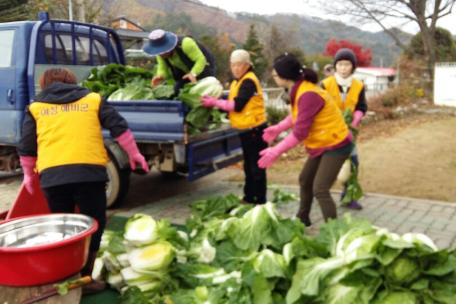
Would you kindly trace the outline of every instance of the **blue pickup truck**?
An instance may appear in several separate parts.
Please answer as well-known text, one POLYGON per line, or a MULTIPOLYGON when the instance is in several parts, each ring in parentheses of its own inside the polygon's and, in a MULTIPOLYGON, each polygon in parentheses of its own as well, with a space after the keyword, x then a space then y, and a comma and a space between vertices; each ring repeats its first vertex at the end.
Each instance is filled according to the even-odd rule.
MULTIPOLYGON (((49 19, 47 14, 40 14, 38 21, 27 21, 4 23, 0 24, 0 171, 12 171, 20 169, 15 147, 20 139, 22 122, 25 109, 39 91, 38 78, 46 69, 57 66, 71 69, 81 81, 87 77, 93 67, 113 63, 126 64, 121 43, 114 30, 97 25, 49 19)), ((188 110, 182 102, 174 100, 156 101, 126 101, 110 102, 128 122, 137 140, 139 148, 151 166, 166 175, 184 176, 191 181, 241 160, 242 155, 237 131, 226 126, 216 130, 190 137, 186 131, 185 116, 188 110)), ((131 171, 126 154, 105 132, 105 145, 109 153, 111 160, 107 167, 110 180, 106 189, 108 200, 110 206, 122 200, 128 190, 131 171)))

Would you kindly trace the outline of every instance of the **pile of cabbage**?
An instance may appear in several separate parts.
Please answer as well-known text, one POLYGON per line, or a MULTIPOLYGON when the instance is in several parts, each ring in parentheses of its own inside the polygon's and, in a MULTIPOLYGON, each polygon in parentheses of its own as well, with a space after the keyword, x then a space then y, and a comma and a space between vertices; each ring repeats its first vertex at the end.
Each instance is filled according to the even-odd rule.
POLYGON ((121 290, 123 303, 232 304, 262 303, 381 304, 456 303, 456 251, 447 249, 439 250, 429 238, 423 234, 407 233, 402 236, 374 226, 364 220, 347 217, 329 222, 321 227, 319 235, 312 237, 306 235, 302 223, 295 219, 281 217, 273 203, 255 206, 242 204, 235 195, 196 201, 192 206, 192 214, 184 226, 174 227, 164 220, 157 221, 147 215, 139 214, 132 217, 121 232, 105 231, 97 270, 92 274, 98 279, 105 279, 115 288, 121 290))
POLYGON ((87 79, 82 82, 82 85, 92 91, 99 93, 110 101, 120 102, 129 101, 180 100, 188 106, 188 112, 186 116, 186 121, 189 127, 189 134, 194 134, 219 128, 223 123, 227 123, 226 114, 212 108, 208 109, 201 105, 201 97, 206 95, 218 98, 223 94, 223 87, 219 81, 214 77, 207 77, 200 80, 195 84, 185 84, 183 88, 175 95, 174 86, 171 82, 162 84, 152 88, 151 86, 152 72, 139 67, 133 67, 128 65, 112 64, 107 65, 93 68, 87 79))

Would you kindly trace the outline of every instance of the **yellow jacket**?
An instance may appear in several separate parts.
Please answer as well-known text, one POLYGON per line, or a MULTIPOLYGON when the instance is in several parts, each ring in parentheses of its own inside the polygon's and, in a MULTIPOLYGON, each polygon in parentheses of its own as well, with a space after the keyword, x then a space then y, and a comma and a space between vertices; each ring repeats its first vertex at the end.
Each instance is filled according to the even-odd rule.
POLYGON ((105 166, 108 161, 108 156, 103 142, 102 129, 99 119, 99 111, 101 103, 101 96, 96 93, 89 93, 89 94, 74 102, 59 104, 36 101, 29 106, 29 110, 36 122, 37 143, 38 147, 37 154, 38 154, 37 167, 38 172, 57 166, 77 164, 84 164, 105 166))
POLYGON ((244 80, 249 79, 253 81, 256 87, 256 93, 246 104, 241 112, 230 111, 229 115, 231 126, 238 129, 247 129, 256 127, 266 122, 266 118, 264 101, 262 88, 258 79, 252 71, 248 71, 240 80, 235 80, 231 83, 230 88, 228 99, 234 103, 234 99, 238 94, 240 88, 244 80))
POLYGON ((308 81, 303 81, 298 88, 294 99, 292 103, 292 115, 293 123, 295 123, 298 116, 298 103, 301 96, 305 93, 310 91, 316 93, 322 97, 324 101, 324 105, 314 118, 313 122, 308 135, 304 140, 304 144, 307 148, 314 149, 335 146, 344 140, 349 134, 349 129, 345 123, 342 115, 336 104, 327 92, 318 86, 308 81))
POLYGON ((340 92, 335 76, 330 76, 322 81, 324 87, 331 96, 343 113, 344 109, 349 109, 354 113, 356 106, 358 102, 359 96, 363 88, 363 83, 357 79, 353 79, 350 87, 347 93, 345 101, 343 101, 340 92))

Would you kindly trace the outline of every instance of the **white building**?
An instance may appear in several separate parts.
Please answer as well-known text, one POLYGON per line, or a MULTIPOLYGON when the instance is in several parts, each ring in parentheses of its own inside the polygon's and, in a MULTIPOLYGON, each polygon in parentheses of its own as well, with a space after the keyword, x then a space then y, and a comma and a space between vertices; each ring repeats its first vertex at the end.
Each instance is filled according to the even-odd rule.
POLYGON ((456 106, 456 94, 454 90, 456 86, 456 62, 449 62, 445 63, 436 63, 435 67, 434 76, 434 102, 436 105, 449 106, 456 106))
POLYGON ((366 97, 376 95, 383 92, 388 88, 395 84, 397 80, 396 74, 396 70, 391 68, 373 67, 358 67, 355 71, 354 78, 361 80, 365 85, 366 97))

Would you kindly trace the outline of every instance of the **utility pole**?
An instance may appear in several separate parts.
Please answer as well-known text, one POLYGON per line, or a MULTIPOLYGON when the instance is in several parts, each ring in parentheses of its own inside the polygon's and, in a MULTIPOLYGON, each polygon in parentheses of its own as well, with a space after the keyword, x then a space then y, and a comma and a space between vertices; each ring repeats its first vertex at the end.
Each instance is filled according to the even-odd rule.
POLYGON ((68 0, 68 5, 69 17, 69 21, 73 21, 73 11, 72 4, 72 0, 68 0))

